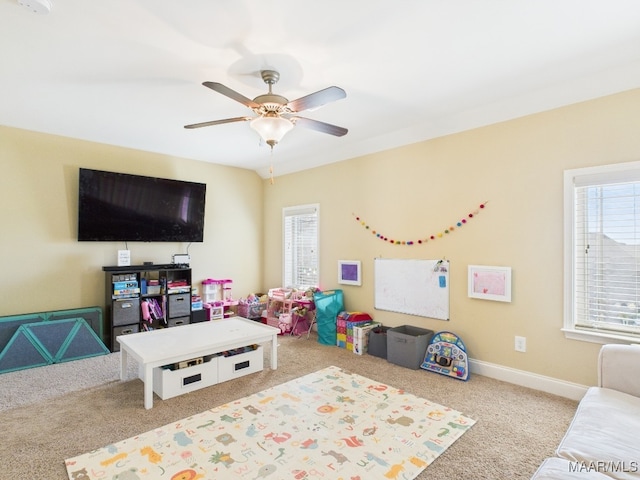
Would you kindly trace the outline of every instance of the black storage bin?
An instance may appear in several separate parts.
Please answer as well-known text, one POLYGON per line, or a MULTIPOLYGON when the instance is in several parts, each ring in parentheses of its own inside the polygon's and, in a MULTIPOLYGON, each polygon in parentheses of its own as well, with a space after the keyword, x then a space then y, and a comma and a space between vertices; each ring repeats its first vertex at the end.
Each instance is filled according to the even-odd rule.
POLYGON ((185 316, 190 315, 191 311, 191 298, 189 292, 184 294, 176 294, 168 295, 168 318, 173 318, 185 316))
POLYGON ((200 310, 193 310, 192 312, 191 323, 198 323, 208 321, 207 316, 206 310, 202 309, 200 310))
POLYGON ((368 354, 376 356, 382 358, 387 359, 387 335, 389 328, 385 326, 381 326, 373 329, 368 332, 368 354))
POLYGON ((113 300, 112 305, 112 326, 129 325, 140 321, 140 299, 136 297, 137 298, 126 298, 113 300))
POLYGON ((115 327, 112 330, 112 352, 120 351, 120 345, 118 341, 117 343, 116 337, 122 335, 126 335, 134 333, 138 333, 140 331, 138 323, 130 325, 115 327))
POLYGON ((434 335, 434 331, 409 325, 390 328, 387 334, 387 360, 392 363, 412 369, 418 369, 424 360, 429 342, 434 335))

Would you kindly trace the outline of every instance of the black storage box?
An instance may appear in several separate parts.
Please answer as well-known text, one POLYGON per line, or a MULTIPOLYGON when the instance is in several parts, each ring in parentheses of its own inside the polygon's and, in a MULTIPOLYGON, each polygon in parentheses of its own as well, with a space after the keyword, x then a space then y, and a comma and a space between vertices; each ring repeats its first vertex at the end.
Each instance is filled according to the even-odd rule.
POLYGON ((368 332, 368 354, 376 356, 382 358, 387 359, 387 333, 390 327, 381 326, 373 329, 368 332))
POLYGON ((205 309, 200 309, 202 310, 193 310, 192 312, 191 323, 198 323, 207 321, 207 313, 205 309))
POLYGON ((185 316, 190 316, 191 312, 191 297, 189 293, 183 294, 174 294, 168 295, 168 318, 173 318, 185 316))
POLYGON ((434 334, 434 331, 418 327, 407 325, 390 328, 387 334, 387 360, 392 363, 412 369, 418 369, 423 362, 425 357, 427 348, 434 334))
POLYGON ((112 305, 112 326, 127 325, 140 322, 140 298, 126 298, 113 300, 112 305))

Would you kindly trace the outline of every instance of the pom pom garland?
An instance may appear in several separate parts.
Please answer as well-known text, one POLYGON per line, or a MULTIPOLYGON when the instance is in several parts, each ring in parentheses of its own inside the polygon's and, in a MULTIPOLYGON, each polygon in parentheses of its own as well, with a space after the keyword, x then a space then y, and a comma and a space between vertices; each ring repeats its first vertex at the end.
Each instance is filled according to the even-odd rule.
POLYGON ((394 245, 407 245, 411 246, 417 244, 424 244, 434 240, 437 238, 441 238, 453 232, 456 228, 460 228, 468 223, 468 219, 475 219, 481 209, 484 209, 488 202, 485 202, 479 205, 479 209, 472 212, 467 215, 467 218, 463 218, 445 229, 429 236, 416 240, 394 240, 380 233, 371 227, 360 217, 354 215, 356 220, 357 221, 379 239, 394 245))

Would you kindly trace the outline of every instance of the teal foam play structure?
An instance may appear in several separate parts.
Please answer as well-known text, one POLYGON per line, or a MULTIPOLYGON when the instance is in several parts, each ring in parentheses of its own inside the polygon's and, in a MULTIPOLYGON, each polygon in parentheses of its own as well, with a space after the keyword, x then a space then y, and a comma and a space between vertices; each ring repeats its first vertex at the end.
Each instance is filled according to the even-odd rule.
POLYGON ((102 309, 98 307, 85 308, 0 317, 0 373, 63 362, 110 353, 102 339, 102 309))

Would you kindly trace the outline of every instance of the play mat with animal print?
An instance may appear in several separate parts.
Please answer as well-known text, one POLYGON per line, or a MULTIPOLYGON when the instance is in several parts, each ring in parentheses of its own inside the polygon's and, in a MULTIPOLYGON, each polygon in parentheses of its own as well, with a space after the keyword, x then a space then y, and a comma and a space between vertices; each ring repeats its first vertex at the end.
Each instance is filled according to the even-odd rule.
POLYGON ((319 371, 165 426, 66 460, 66 467, 70 480, 104 479, 122 480, 165 479, 169 480, 224 479, 280 480, 287 479, 298 480, 319 478, 329 480, 413 479, 476 422, 457 411, 333 366, 319 371))

